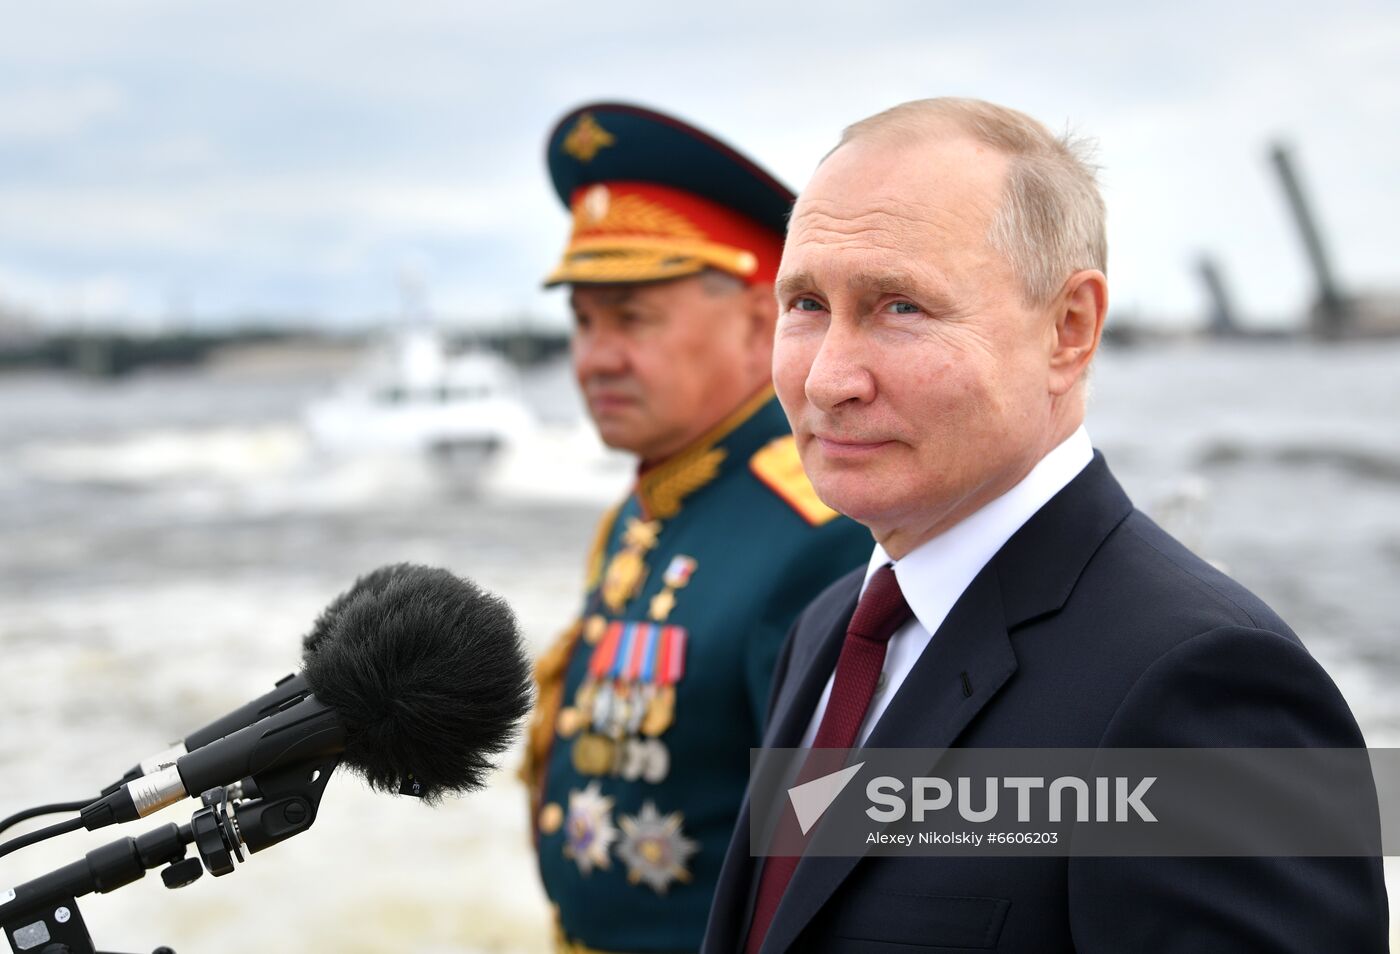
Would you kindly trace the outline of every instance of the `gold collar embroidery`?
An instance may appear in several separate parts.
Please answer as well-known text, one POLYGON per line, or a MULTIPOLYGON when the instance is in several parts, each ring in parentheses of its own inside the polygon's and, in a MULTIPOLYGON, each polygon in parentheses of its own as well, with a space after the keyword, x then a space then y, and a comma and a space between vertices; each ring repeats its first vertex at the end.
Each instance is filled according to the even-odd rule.
POLYGON ((714 479, 727 455, 727 450, 714 446, 755 414, 773 398, 774 390, 769 384, 683 450, 639 474, 636 490, 646 516, 651 519, 667 519, 678 513, 685 498, 714 479))

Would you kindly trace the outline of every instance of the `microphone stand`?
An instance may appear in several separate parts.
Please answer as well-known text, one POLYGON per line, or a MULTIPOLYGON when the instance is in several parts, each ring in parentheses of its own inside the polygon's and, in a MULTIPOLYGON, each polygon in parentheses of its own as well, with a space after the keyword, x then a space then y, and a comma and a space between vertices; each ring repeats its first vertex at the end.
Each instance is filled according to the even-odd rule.
MULTIPOLYGON (((75 900, 92 892, 107 893, 144 877, 146 872, 162 866, 161 879, 170 890, 192 884, 207 870, 216 877, 231 873, 244 858, 241 845, 254 853, 310 828, 328 780, 340 760, 338 755, 286 767, 202 793, 202 807, 194 812, 189 825, 167 824, 138 836, 120 839, 86 853, 85 857, 0 894, 0 926, 13 954, 116 954, 97 951, 75 900), (199 857, 187 857, 187 847, 193 844, 199 857)), ((152 954, 175 954, 170 948, 160 946, 152 954)))

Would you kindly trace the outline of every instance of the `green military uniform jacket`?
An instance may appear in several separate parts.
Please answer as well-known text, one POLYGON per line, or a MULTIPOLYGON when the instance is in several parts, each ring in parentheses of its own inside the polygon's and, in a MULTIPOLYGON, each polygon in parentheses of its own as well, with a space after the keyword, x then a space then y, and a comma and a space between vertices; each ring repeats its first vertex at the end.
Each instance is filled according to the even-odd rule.
POLYGON ((631 494, 603 520, 591 559, 581 618, 539 662, 540 694, 526 765, 541 873, 566 944, 606 951, 693 951, 699 948, 719 871, 748 780, 750 748, 759 746, 772 669, 783 638, 796 615, 826 585, 868 558, 872 543, 867 530, 823 506, 806 480, 781 408, 768 388, 687 449, 640 475, 631 494))

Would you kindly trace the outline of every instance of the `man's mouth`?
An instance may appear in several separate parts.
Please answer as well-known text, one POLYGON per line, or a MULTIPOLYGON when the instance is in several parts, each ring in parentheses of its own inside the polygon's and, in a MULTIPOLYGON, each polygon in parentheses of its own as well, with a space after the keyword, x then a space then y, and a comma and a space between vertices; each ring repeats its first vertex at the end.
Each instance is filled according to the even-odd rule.
POLYGON ((619 392, 599 391, 587 393, 587 402, 591 410, 597 413, 613 412, 634 406, 638 403, 635 397, 619 392))
POLYGON ((836 458, 855 458, 874 453, 894 443, 893 441, 876 437, 845 435, 827 435, 814 433, 813 437, 825 456, 836 458))

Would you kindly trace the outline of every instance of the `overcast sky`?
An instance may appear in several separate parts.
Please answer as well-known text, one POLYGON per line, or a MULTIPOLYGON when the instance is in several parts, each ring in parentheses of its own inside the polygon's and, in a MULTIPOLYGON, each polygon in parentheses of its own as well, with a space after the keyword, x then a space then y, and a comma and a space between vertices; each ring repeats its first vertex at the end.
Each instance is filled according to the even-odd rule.
POLYGON ((90 322, 116 315, 147 323, 182 316, 207 324, 246 314, 289 314, 342 324, 397 313, 404 277, 422 283, 431 312, 453 322, 525 313, 562 322, 564 300, 537 287, 562 246, 568 221, 549 188, 541 159, 545 134, 562 112, 585 100, 622 98, 674 112, 730 141, 799 189, 844 124, 905 99, 968 94, 994 100, 1097 138, 1110 217, 1110 282, 1115 310, 1167 321, 1195 322, 1206 308, 1193 261, 1205 250, 1217 256, 1242 314, 1258 324, 1297 318, 1313 285, 1265 150, 1274 136, 1292 142, 1342 278, 1352 291, 1400 289, 1400 4, 1346 0, 1305 3, 1130 3, 810 2, 550 4, 437 0, 198 3, 181 0, 6 3, 0 35, 0 306, 90 322))

